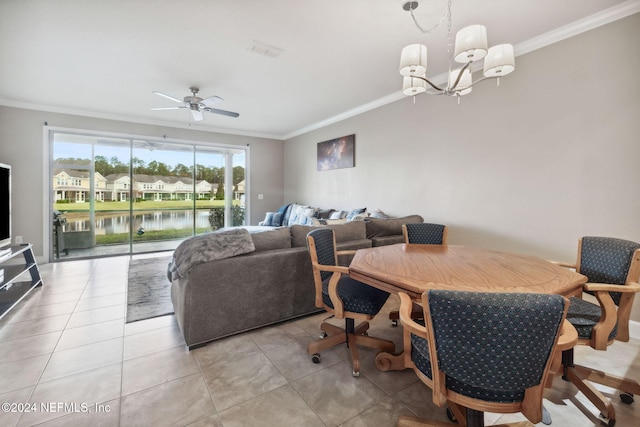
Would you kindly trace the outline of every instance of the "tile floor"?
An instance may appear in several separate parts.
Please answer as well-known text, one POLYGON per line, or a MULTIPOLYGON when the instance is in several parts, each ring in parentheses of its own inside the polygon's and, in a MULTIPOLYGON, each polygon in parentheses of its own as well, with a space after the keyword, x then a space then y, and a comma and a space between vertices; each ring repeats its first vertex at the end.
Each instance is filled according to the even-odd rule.
MULTIPOLYGON (((446 421, 445 410, 431 404, 430 392, 411 371, 379 372, 373 364, 374 352, 361 351, 363 363, 359 379, 352 377, 346 349, 342 347, 324 353, 321 364, 313 364, 305 351, 307 343, 318 336, 318 326, 325 315, 316 315, 220 340, 190 352, 186 350, 174 316, 166 316, 125 325, 125 315, 128 257, 116 257, 41 265, 45 286, 37 289, 0 322, 0 402, 7 402, 23 412, 0 412, 1 426, 234 426, 395 426, 399 416, 404 414, 446 421)), ((552 389, 547 390, 545 404, 553 417, 553 426, 600 426, 595 408, 569 384, 557 378, 552 389)), ((640 376, 640 340, 627 343, 616 343, 605 353, 579 347, 576 358, 636 379, 640 376)), ((603 388, 616 407, 618 427, 640 425, 640 403, 629 405, 621 404, 614 390, 603 388)), ((401 346, 401 328, 392 328, 385 314, 398 306, 398 298, 392 297, 381 315, 372 322, 372 334, 389 338, 401 346)), ((486 414, 487 423, 507 422, 519 416, 486 414)))

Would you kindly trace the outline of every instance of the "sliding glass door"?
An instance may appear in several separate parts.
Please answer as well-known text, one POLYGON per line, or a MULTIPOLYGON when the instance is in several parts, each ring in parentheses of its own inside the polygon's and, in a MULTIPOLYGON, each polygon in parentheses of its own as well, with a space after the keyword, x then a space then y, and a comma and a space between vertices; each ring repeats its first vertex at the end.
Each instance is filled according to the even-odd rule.
POLYGON ((185 238, 232 225, 243 225, 245 221, 245 192, 246 148, 200 145, 194 143, 136 138, 114 137, 51 131, 50 135, 51 169, 50 179, 51 193, 51 231, 50 260, 56 260, 172 250, 185 238))
POLYGON ((194 147, 176 144, 134 140, 132 151, 132 193, 131 197, 132 213, 131 219, 132 239, 132 253, 147 252, 154 246, 160 249, 173 249, 178 242, 193 235, 194 221, 193 171, 194 147))

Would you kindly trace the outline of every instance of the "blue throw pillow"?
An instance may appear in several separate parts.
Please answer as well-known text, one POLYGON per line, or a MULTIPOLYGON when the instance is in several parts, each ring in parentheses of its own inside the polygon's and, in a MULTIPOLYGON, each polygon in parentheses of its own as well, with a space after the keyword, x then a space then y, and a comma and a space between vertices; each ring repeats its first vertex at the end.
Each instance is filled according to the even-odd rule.
POLYGON ((264 220, 261 225, 268 226, 280 226, 281 224, 281 214, 277 212, 267 212, 264 220))

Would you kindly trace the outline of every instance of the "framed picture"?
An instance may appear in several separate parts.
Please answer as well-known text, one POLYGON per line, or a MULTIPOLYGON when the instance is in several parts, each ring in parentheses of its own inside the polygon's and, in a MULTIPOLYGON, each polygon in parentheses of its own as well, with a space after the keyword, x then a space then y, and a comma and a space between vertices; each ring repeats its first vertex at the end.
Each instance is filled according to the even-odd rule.
POLYGON ((317 170, 320 171, 344 168, 350 168, 355 166, 355 134, 345 136, 322 142, 317 144, 317 170))

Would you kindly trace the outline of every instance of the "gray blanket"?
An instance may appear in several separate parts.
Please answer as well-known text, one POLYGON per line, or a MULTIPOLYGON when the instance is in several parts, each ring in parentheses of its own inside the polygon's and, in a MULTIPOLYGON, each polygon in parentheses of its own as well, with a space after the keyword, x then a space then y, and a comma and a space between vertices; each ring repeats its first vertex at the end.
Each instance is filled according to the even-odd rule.
POLYGON ((239 228, 213 232, 190 238, 182 242, 175 250, 168 270, 169 280, 173 281, 177 277, 184 277, 194 267, 199 264, 230 257, 255 251, 255 247, 250 234, 246 229, 239 228))

